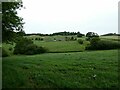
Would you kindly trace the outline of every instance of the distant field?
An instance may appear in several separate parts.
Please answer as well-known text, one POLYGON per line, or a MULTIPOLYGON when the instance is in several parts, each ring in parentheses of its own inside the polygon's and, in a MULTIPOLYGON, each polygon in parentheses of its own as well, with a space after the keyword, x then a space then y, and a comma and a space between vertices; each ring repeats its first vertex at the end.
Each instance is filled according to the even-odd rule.
POLYGON ((2 63, 3 63, 2 68, 3 66, 3 74, 2 72, 3 80, 3 84, 2 82, 3 88, 114 88, 119 87, 118 84, 118 51, 116 50, 104 50, 102 51, 79 52, 69 53, 49 53, 38 55, 28 55, 18 56, 20 55, 3 58, 2 63))
MULTIPOLYGON (((85 36, 81 38, 80 38, 76 36, 59 36, 61 35, 55 36, 40 36, 36 35, 33 35, 29 36, 24 36, 30 39, 34 39, 35 41, 35 38, 44 38, 44 41, 54 41, 54 37, 56 40, 60 40, 65 41, 65 37, 73 37, 79 39, 85 40, 86 37, 85 36)), ((109 40, 120 41, 120 36, 100 36, 101 39, 105 39, 109 40)))
POLYGON ((118 41, 119 40, 120 42, 120 36, 100 36, 101 39, 113 40, 117 40, 118 41))
MULTIPOLYGON (((30 35, 32 36, 24 36, 30 39, 34 38, 32 39, 34 39, 33 41, 36 45, 46 47, 49 51, 50 52, 73 52, 84 51, 85 50, 85 46, 90 43, 87 41, 85 41, 85 37, 79 38, 76 39, 80 39, 84 40, 84 44, 82 45, 81 45, 76 41, 67 41, 63 40, 65 39, 65 36, 59 36, 61 35, 55 36, 47 36, 43 37, 35 35, 30 35), (37 40, 35 40, 35 38, 44 38, 44 40, 43 41, 37 40), (54 41, 54 38, 56 38, 56 40, 60 40, 59 39, 63 41, 54 41)), ((118 36, 100 36, 101 39, 107 40, 116 41, 120 40, 119 38, 118 40, 118 36)), ((3 46, 6 50, 7 48, 7 50, 11 55, 12 53, 14 49, 13 48, 11 52, 10 50, 9 52, 9 48, 12 47, 12 49, 14 46, 15 45, 5 44, 4 42, 3 46)), ((76 38, 76 36, 72 36, 75 38, 76 38)), ((71 36, 66 36, 69 37, 73 37, 71 36)))
MULTIPOLYGON (((48 48, 49 52, 68 52, 73 51, 71 52, 75 51, 73 52, 80 51, 84 51, 85 49, 85 45, 81 45, 76 41, 62 41, 50 42, 36 41, 34 41, 35 44, 39 46, 43 46, 47 48, 48 48)), ((85 44, 87 43, 86 41, 85 44)))
MULTIPOLYGON (((49 42, 45 41, 41 41, 35 40, 33 41, 35 45, 36 44, 37 46, 41 46, 47 48, 48 50, 48 52, 79 52, 80 50, 80 52, 85 50, 85 46, 90 43, 86 41, 83 42, 85 43, 81 45, 76 41, 51 41, 49 42)), ((5 50, 7 50, 8 54, 9 52, 11 56, 12 54, 14 49, 15 43, 14 45, 2 43, 4 44, 2 45, 5 50), (12 48, 12 50, 8 50, 11 48, 12 48)))
POLYGON ((59 35, 53 36, 42 36, 36 35, 33 35, 29 36, 24 36, 30 39, 34 39, 35 40, 37 38, 43 38, 45 42, 46 41, 54 41, 55 38, 57 41, 59 40, 64 41, 65 41, 65 37, 72 37, 76 38, 78 37, 74 35, 72 36, 63 36, 59 35))

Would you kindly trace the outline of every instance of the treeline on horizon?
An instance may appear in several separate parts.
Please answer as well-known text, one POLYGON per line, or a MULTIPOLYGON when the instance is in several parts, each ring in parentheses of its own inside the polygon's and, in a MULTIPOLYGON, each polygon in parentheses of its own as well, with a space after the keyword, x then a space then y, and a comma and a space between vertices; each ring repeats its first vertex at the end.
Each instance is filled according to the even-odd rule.
MULTIPOLYGON (((79 37, 85 36, 86 35, 79 32, 69 32, 63 31, 65 32, 58 32, 51 34, 46 34, 36 33, 26 34, 24 33, 25 36, 35 35, 44 36, 52 36, 59 35, 66 36, 73 35, 77 35, 79 37)), ((120 36, 120 34, 113 33, 110 33, 101 35, 102 36, 120 36)))
POLYGON ((52 36, 59 35, 66 36, 73 35, 77 35, 79 37, 85 36, 86 35, 79 32, 69 32, 63 31, 65 32, 58 32, 51 34, 47 34, 35 33, 29 34, 25 34, 25 36, 35 35, 44 36, 52 36))

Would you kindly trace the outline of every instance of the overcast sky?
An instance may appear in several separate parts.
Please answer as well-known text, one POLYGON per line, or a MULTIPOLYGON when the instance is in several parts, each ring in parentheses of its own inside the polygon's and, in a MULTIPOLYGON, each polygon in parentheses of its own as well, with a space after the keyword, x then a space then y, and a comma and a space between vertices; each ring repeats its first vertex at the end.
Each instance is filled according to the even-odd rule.
POLYGON ((99 34, 112 33, 118 33, 118 1, 120 1, 120 0, 21 0, 23 1, 23 5, 27 8, 19 11, 19 16, 23 17, 25 23, 24 28, 25 32, 28 33, 46 33, 50 34, 50 33, 66 31, 75 32, 79 31, 80 32, 85 34, 90 31, 95 32, 99 34))

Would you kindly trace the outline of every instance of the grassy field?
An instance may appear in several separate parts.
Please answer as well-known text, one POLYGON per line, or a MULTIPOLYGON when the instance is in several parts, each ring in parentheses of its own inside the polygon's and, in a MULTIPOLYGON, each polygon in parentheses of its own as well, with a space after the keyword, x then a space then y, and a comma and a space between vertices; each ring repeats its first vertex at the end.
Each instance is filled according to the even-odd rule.
MULTIPOLYGON (((33 35, 29 36, 24 36, 30 39, 34 39, 35 41, 35 38, 44 38, 44 41, 53 41, 55 39, 53 38, 59 39, 64 41, 64 40, 66 36, 59 36, 61 35, 53 36, 40 36, 36 35, 33 35)), ((120 40, 120 36, 100 36, 101 39, 106 39, 109 40, 107 39, 112 40, 120 40)), ((78 38, 76 36, 68 36, 66 37, 71 37, 78 38)), ((85 40, 85 36, 81 38, 78 39, 82 39, 85 40)))
POLYGON ((113 88, 118 87, 118 51, 116 50, 107 50, 103 51, 87 51, 83 52, 65 53, 49 53, 38 55, 31 55, 19 56, 15 56, 7 57, 3 58, 3 83, 3 88, 50 88, 113 88))
MULTIPOLYGON (((55 52, 53 53, 58 52, 80 52, 85 50, 85 46, 90 43, 88 42, 90 41, 84 41, 84 43, 82 45, 80 44, 76 41, 45 41, 33 40, 34 44, 36 44, 36 45, 44 47, 48 49, 48 52, 55 52)), ((8 54, 9 52, 11 56, 12 55, 15 45, 14 43, 14 45, 3 43, 2 45, 5 50, 7 50, 8 54), (9 50, 9 48, 12 48, 12 50, 9 50)))
POLYGON ((78 37, 74 35, 72 36, 63 36, 59 35, 53 36, 43 36, 35 35, 32 35, 28 36, 24 36, 27 38, 35 40, 37 38, 43 38, 45 42, 46 41, 54 41, 55 38, 57 41, 62 40, 60 41, 65 41, 65 37, 72 37, 76 38, 78 37))
POLYGON ((120 36, 100 36, 101 39, 111 40, 120 41, 120 36))
POLYGON ((85 44, 86 44, 89 42, 84 42, 83 46, 82 44, 81 46, 77 41, 59 41, 53 42, 55 41, 51 42, 46 42, 42 41, 44 42, 40 41, 34 41, 35 44, 39 46, 42 46, 48 48, 49 52, 70 52, 83 51, 85 50, 85 44))
MULTIPOLYGON (((111 50, 91 51, 85 51, 85 46, 90 43, 87 41, 85 41, 85 37, 78 39, 83 39, 84 41, 85 42, 81 45, 76 41, 66 41, 64 40, 65 36, 51 36, 43 37, 44 39, 43 41, 35 40, 36 37, 40 39, 40 36, 30 36, 26 38, 32 39, 33 37, 34 39, 33 41, 35 45, 46 47, 49 51, 49 53, 34 55, 13 55, 13 52, 15 44, 14 45, 8 44, 3 43, 2 46, 10 55, 9 57, 4 57, 2 61, 3 67, 2 65, 3 70, 2 74, 3 84, 2 82, 3 88, 114 88, 118 87, 118 50, 111 50), (54 41, 54 38, 59 39, 63 41, 54 41), (12 50, 9 49, 12 48, 12 50)), ((118 40, 117 36, 102 36, 99 38, 106 40, 110 40, 113 42, 118 40)))

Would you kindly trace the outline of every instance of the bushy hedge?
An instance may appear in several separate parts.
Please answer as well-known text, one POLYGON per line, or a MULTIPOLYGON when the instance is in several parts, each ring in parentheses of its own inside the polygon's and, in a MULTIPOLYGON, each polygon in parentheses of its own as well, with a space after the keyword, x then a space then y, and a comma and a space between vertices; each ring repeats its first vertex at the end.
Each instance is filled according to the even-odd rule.
POLYGON ((33 41, 29 39, 24 38, 20 40, 16 43, 16 45, 14 49, 14 54, 21 54, 30 55, 43 53, 47 52, 47 49, 43 47, 38 47, 37 45, 33 44, 33 41))
POLYGON ((2 57, 6 57, 10 55, 9 54, 5 49, 0 47, 1 50, 2 48, 2 57))
POLYGON ((83 40, 81 39, 79 39, 77 40, 79 44, 83 44, 83 40))
POLYGON ((115 49, 119 49, 120 47, 120 43, 118 42, 105 40, 101 40, 97 38, 93 38, 92 40, 91 38, 90 45, 85 48, 88 50, 104 50, 115 49))

